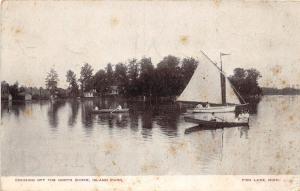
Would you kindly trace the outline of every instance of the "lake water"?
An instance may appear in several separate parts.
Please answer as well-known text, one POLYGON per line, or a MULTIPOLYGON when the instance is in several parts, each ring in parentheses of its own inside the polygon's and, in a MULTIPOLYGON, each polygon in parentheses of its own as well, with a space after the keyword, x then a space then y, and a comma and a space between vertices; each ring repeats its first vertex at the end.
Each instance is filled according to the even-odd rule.
POLYGON ((123 100, 74 100, 58 101, 52 104, 48 101, 21 103, 3 103, 1 107, 1 170, 3 176, 42 175, 49 176, 74 175, 94 176, 107 175, 176 175, 215 174, 300 174, 300 117, 299 113, 300 103, 300 96, 264 96, 257 106, 257 111, 250 115, 250 122, 249 127, 239 127, 210 130, 197 130, 187 134, 184 130, 195 125, 184 121, 183 116, 184 110, 176 104, 169 103, 161 104, 148 104, 141 102, 127 102, 123 100), (96 105, 100 107, 107 107, 119 103, 132 109, 128 114, 91 114, 90 110, 96 105))

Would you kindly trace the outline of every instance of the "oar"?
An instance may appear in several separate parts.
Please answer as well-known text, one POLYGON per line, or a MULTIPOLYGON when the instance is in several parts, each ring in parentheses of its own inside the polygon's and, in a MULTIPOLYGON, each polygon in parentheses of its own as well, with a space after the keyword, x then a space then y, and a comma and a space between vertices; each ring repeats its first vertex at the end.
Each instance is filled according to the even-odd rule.
MULTIPOLYGON (((229 122, 224 119, 214 116, 214 117, 219 119, 223 121, 224 122, 229 122)), ((248 117, 248 121, 249 123, 249 119, 248 117)))
POLYGON ((224 122, 229 122, 219 117, 214 116, 214 117, 219 119, 223 121, 224 122))
POLYGON ((119 109, 117 108, 112 111, 109 113, 112 113, 117 110, 119 109))
POLYGON ((224 122, 229 122, 221 118, 214 115, 213 116, 213 117, 219 119, 224 122))
POLYGON ((118 110, 121 110, 122 108, 121 109, 117 107, 117 108, 110 112, 111 113, 118 110))

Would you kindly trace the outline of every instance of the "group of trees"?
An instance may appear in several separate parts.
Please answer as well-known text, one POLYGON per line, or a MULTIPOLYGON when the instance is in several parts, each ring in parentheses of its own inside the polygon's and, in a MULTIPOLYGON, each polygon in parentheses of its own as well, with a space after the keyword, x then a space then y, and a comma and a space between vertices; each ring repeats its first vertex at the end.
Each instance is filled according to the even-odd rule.
MULTIPOLYGON (((147 58, 145 57, 139 60, 135 59, 131 59, 124 63, 121 62, 115 65, 108 63, 106 67, 97 71, 98 72, 93 73, 94 70, 90 64, 86 63, 81 67, 80 77, 77 81, 76 75, 72 70, 68 70, 66 76, 66 80, 69 84, 68 91, 71 96, 75 96, 82 95, 83 92, 96 91, 98 95, 103 95, 107 94, 112 86, 116 86, 120 95, 127 96, 174 96, 180 94, 190 79, 198 63, 197 59, 191 58, 184 58, 181 60, 177 57, 169 55, 165 57, 154 67, 151 58, 147 58)), ((46 78, 46 86, 52 94, 57 88, 58 76, 55 70, 51 69, 46 78)))
MULTIPOLYGON (((66 76, 66 80, 69 84, 68 90, 69 96, 73 96, 75 97, 83 94, 83 92, 95 91, 100 96, 109 93, 111 87, 116 86, 120 95, 127 96, 175 96, 181 93, 191 78, 199 61, 191 57, 181 59, 175 56, 169 55, 164 58, 154 66, 152 62, 151 58, 143 57, 142 59, 138 60, 134 58, 125 63, 120 62, 115 65, 108 63, 104 69, 101 69, 94 73, 94 70, 90 64, 86 63, 81 67, 80 76, 78 80, 73 70, 68 70, 66 76)), ((262 91, 258 84, 258 80, 261 76, 259 72, 255 69, 248 69, 236 68, 229 79, 235 88, 243 97, 254 95, 261 95, 262 91)), ((51 69, 46 78, 46 86, 50 93, 54 93, 57 88, 58 76, 55 70, 51 69)))
POLYGON ((52 95, 56 93, 57 89, 58 81, 59 81, 57 72, 52 68, 49 73, 48 73, 45 81, 46 83, 46 87, 52 95))
POLYGON ((233 75, 229 76, 229 79, 236 90, 240 93, 242 97, 246 98, 250 96, 258 96, 262 94, 262 90, 258 83, 258 80, 261 76, 260 72, 255 69, 251 68, 252 69, 235 68, 234 71, 233 75))
POLYGON ((13 100, 18 100, 22 99, 22 98, 21 94, 28 93, 32 95, 32 99, 48 99, 50 93, 49 92, 49 91, 41 87, 28 87, 20 85, 18 84, 20 83, 16 82, 15 83, 11 85, 7 82, 6 81, 2 81, 1 84, 1 99, 3 100, 7 100, 9 95, 11 95, 13 100))
POLYGON ((10 94, 13 96, 11 97, 15 97, 22 91, 19 89, 19 85, 18 82, 16 82, 12 85, 8 85, 10 84, 5 81, 2 81, 1 84, 1 97, 5 96, 9 96, 7 95, 10 94))

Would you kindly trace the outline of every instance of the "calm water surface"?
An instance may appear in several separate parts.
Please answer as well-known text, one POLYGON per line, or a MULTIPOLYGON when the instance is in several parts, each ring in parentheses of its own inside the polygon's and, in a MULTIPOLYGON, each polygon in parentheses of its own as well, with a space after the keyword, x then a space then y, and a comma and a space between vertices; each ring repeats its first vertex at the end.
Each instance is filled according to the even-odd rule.
POLYGON ((185 122, 183 118, 184 109, 175 104, 167 103, 158 105, 139 102, 128 102, 120 100, 76 100, 58 101, 52 104, 48 101, 24 103, 3 103, 1 107, 1 170, 3 176, 40 175, 134 175, 139 175, 222 174, 300 174, 300 123, 299 118, 300 96, 264 96, 257 107, 257 111, 250 116, 250 127, 240 127, 211 130, 202 130, 198 129, 186 135, 185 130, 195 125, 185 122), (131 112, 127 114, 106 114, 96 115, 89 113, 93 106, 108 107, 120 103, 130 108, 131 112))

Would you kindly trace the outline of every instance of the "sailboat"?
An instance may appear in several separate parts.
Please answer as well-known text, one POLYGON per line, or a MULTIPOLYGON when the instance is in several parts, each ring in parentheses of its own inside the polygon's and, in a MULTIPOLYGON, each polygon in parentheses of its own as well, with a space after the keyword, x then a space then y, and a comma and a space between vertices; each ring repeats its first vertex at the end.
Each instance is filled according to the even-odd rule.
POLYGON ((222 69, 222 56, 227 54, 220 53, 220 57, 221 67, 218 67, 202 50, 198 58, 199 59, 199 63, 194 73, 186 87, 179 97, 177 99, 178 102, 190 102, 199 104, 195 108, 191 109, 188 109, 188 112, 197 113, 207 113, 230 112, 234 112, 237 106, 247 104, 243 98, 240 95, 234 88, 226 76, 222 69))

